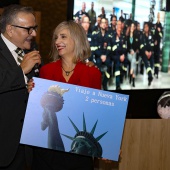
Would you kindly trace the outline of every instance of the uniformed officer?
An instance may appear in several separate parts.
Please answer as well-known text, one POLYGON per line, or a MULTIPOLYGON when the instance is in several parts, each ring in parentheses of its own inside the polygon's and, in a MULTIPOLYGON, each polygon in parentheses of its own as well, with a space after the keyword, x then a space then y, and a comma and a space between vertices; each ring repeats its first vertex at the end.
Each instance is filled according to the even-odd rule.
POLYGON ((74 16, 74 20, 78 19, 79 21, 80 23, 83 15, 84 15, 89 17, 88 13, 84 10, 86 10, 86 3, 84 2, 82 2, 82 9, 77 12, 74 16))
MULTIPOLYGON (((144 64, 141 56, 140 49, 137 53, 136 60, 136 75, 137 75, 139 71, 139 66, 140 68, 140 72, 143 76, 144 68, 144 64)), ((142 30, 141 32, 140 23, 138 22, 136 22, 136 26, 135 35, 137 37, 139 45, 140 47, 140 40, 143 34, 142 30)))
POLYGON ((142 57, 142 59, 144 63, 146 70, 146 71, 148 75, 148 86, 150 86, 153 79, 152 73, 153 71, 153 63, 154 65, 153 55, 154 41, 153 36, 150 31, 149 23, 145 22, 147 23, 144 23, 144 32, 141 39, 140 48, 141 53, 142 57))
POLYGON ((158 19, 156 24, 155 24, 154 39, 154 74, 157 79, 158 77, 160 65, 160 50, 161 52, 160 46, 161 40, 163 36, 163 30, 162 25, 160 21, 160 14, 159 12, 157 17, 158 19))
POLYGON ((92 38, 92 34, 89 28, 90 28, 90 21, 88 16, 83 16, 81 22, 81 24, 85 31, 88 39, 89 45, 90 43, 91 52, 91 56, 89 57, 89 61, 93 61, 94 63, 94 51, 92 38))
POLYGON ((112 14, 110 14, 110 21, 112 21, 112 19, 115 15, 117 19, 117 16, 115 14, 115 8, 113 6, 112 10, 112 14))
POLYGON ((117 17, 115 16, 113 16, 111 22, 111 24, 108 31, 109 31, 109 34, 113 35, 116 31, 116 29, 117 17))
POLYGON ((111 65, 109 56, 108 55, 108 50, 110 47, 108 45, 109 39, 109 35, 107 31, 106 30, 107 25, 106 24, 106 18, 102 18, 101 20, 101 24, 100 25, 101 29, 98 33, 93 36, 93 40, 94 44, 92 48, 95 53, 95 58, 96 64, 100 70, 103 74, 103 78, 102 82, 103 88, 104 90, 108 90, 107 84, 110 77, 110 65, 111 65))
POLYGON ((90 21, 90 28, 92 32, 92 29, 95 25, 96 21, 96 13, 94 9, 94 2, 91 2, 91 9, 89 9, 88 13, 90 21))
POLYGON ((125 20, 125 19, 123 15, 124 15, 123 10, 121 10, 121 17, 120 15, 119 20, 121 20, 123 23, 125 20))
POLYGON ((97 18, 97 24, 96 22, 95 26, 92 27, 92 35, 97 34, 100 30, 101 17, 99 15, 97 18))
POLYGON ((111 59, 114 63, 115 74, 116 84, 116 90, 121 90, 120 84, 123 82, 124 75, 126 74, 127 70, 127 60, 126 56, 127 52, 126 45, 126 36, 123 34, 122 29, 122 22, 119 20, 117 23, 116 31, 114 35, 112 37, 110 42, 111 50, 111 59))

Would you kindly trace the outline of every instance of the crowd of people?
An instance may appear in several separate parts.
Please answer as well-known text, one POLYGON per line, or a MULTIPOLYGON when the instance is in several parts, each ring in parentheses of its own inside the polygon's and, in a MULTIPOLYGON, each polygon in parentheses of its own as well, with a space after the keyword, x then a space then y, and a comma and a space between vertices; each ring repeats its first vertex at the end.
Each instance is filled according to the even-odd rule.
POLYGON ((113 14, 110 15, 110 21, 106 16, 105 11, 103 6, 101 9, 101 14, 97 16, 94 7, 94 2, 91 3, 91 9, 86 13, 86 4, 84 1, 82 4, 82 9, 74 14, 74 21, 82 25, 85 30, 90 44, 91 50, 91 55, 89 60, 94 62, 98 67, 102 74, 102 86, 104 90, 108 90, 108 84, 109 80, 115 78, 116 90, 121 90, 121 85, 125 78, 129 78, 129 83, 135 88, 135 79, 138 73, 144 75, 144 66, 148 77, 148 86, 152 84, 153 77, 158 78, 159 74, 160 66, 160 61, 161 49, 160 45, 163 34, 163 29, 162 25, 160 21, 160 13, 157 14, 157 21, 155 24, 147 21, 143 23, 143 29, 139 22, 132 19, 132 14, 130 14, 128 20, 121 9, 121 14, 119 17, 114 14, 114 7, 113 10, 113 14))

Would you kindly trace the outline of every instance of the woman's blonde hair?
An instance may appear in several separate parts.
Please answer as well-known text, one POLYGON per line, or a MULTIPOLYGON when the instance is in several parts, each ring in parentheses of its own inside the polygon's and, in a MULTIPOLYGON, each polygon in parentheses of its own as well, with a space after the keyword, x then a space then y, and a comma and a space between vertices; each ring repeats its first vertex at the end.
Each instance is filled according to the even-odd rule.
POLYGON ((87 37, 83 28, 80 24, 78 24, 73 21, 65 21, 61 23, 60 23, 55 29, 53 34, 51 48, 51 58, 55 61, 60 58, 60 57, 57 50, 55 46, 55 40, 56 36, 61 30, 66 29, 70 32, 70 35, 72 39, 74 42, 74 52, 75 56, 73 60, 74 63, 77 63, 79 61, 85 62, 86 59, 90 57, 91 53, 90 46, 87 37))

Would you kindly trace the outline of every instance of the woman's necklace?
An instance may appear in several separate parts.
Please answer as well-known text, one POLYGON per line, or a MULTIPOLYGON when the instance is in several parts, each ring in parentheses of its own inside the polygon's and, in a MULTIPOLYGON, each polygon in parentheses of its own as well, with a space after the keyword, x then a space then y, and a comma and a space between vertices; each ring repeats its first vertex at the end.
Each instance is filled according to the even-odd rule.
POLYGON ((73 70, 74 72, 74 69, 70 71, 68 71, 64 70, 65 69, 61 66, 64 72, 66 73, 66 76, 70 76, 69 75, 73 70))

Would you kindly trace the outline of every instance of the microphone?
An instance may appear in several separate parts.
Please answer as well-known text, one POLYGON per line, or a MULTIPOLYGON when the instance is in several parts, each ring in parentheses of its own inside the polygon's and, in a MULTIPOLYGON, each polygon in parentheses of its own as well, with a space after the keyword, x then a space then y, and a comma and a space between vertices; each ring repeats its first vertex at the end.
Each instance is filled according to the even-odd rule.
MULTIPOLYGON (((35 75, 38 76, 39 74, 39 65, 40 64, 36 63, 33 68, 35 75)), ((32 42, 32 47, 33 51, 36 50, 37 51, 38 50, 36 42, 32 42)))
POLYGON ((35 75, 39 75, 39 67, 38 63, 36 63, 33 68, 33 69, 35 73, 35 75))
MULTIPOLYGON (((36 63, 32 68, 31 74, 27 74, 29 75, 26 77, 32 78, 33 76, 38 77, 39 77, 39 69, 40 67, 38 63, 36 63)), ((35 41, 32 41, 31 44, 31 48, 26 50, 25 48, 24 53, 26 54, 32 51, 36 51, 34 50, 38 51, 38 49, 37 45, 35 41)))

